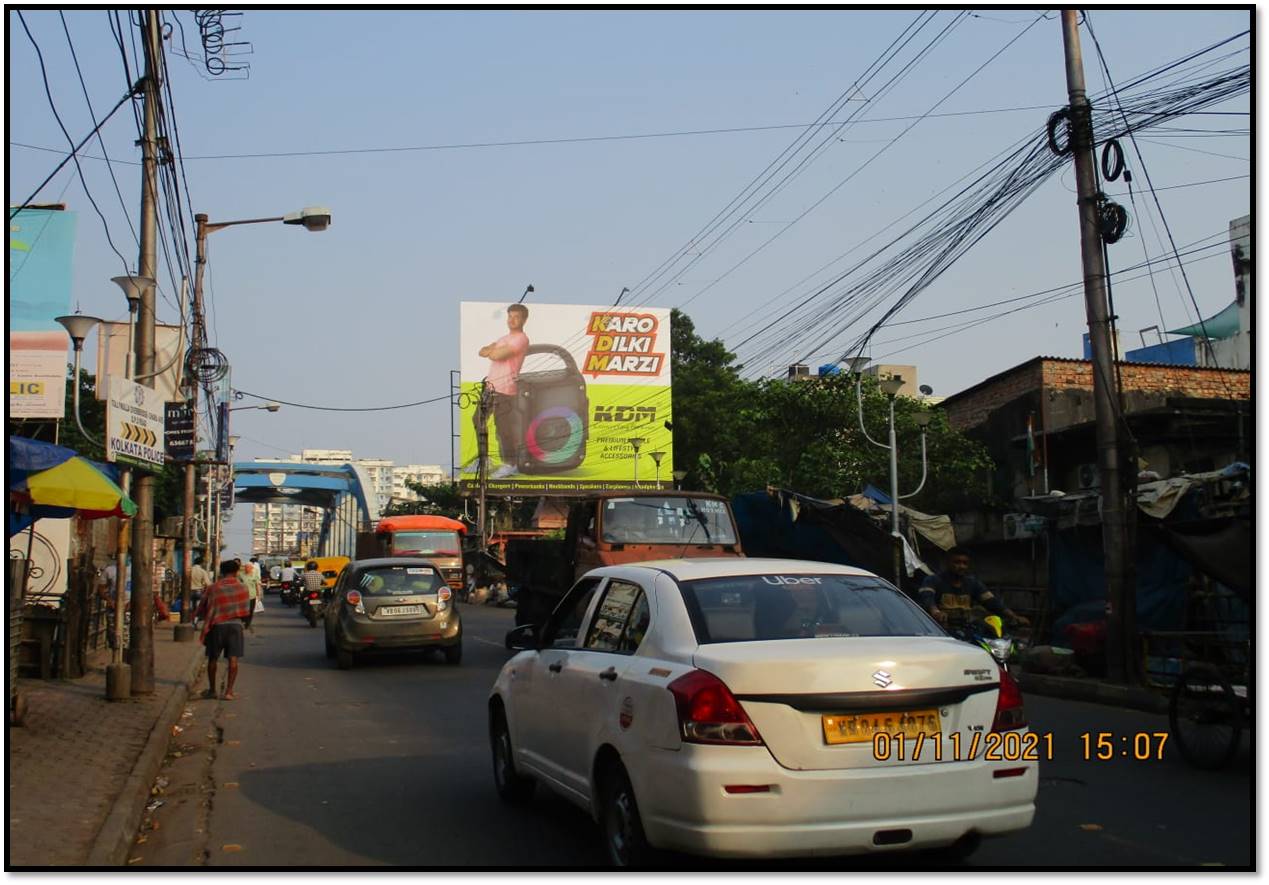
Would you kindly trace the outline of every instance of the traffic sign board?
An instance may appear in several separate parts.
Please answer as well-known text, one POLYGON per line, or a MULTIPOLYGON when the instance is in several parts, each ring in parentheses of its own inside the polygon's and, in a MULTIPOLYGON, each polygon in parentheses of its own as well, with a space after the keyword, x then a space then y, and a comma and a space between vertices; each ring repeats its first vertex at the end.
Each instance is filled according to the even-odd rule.
POLYGON ((161 442, 164 425, 164 403, 158 391, 113 375, 110 380, 106 414, 106 460, 123 462, 151 471, 162 468, 166 455, 161 442))

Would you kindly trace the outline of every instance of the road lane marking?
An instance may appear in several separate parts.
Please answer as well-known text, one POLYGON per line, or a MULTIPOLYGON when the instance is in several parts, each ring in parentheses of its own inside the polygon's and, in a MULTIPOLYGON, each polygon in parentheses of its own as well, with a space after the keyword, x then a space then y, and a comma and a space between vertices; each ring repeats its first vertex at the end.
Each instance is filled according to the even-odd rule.
POLYGON ((504 643, 492 641, 478 636, 470 636, 469 638, 482 643, 500 648, 505 648, 504 643))

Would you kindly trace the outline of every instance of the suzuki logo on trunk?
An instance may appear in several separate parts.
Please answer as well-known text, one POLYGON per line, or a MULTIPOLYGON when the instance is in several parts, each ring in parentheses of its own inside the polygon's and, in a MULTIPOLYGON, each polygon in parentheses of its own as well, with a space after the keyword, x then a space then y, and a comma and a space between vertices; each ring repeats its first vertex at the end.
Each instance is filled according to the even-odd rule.
POLYGON ((892 679, 891 674, 883 670, 879 670, 872 675, 872 679, 875 685, 881 688, 888 688, 892 683, 892 679))

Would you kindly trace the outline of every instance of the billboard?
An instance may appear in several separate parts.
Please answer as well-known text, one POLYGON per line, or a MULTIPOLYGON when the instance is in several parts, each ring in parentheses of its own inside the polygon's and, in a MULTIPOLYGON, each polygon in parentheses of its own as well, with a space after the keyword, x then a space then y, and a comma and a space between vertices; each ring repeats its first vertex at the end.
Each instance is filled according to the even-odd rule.
POLYGON ((53 318, 71 312, 71 273, 76 213, 54 209, 20 209, 10 217, 8 310, 9 320, 9 416, 13 418, 64 418, 69 341, 65 331, 53 318))
POLYGON ((658 479, 669 486, 673 469, 671 422, 670 309, 549 304, 510 305, 505 302, 462 302, 460 316, 460 488, 475 491, 479 480, 477 425, 482 386, 485 392, 489 453, 487 488, 492 494, 567 495, 602 489, 654 488, 658 479))

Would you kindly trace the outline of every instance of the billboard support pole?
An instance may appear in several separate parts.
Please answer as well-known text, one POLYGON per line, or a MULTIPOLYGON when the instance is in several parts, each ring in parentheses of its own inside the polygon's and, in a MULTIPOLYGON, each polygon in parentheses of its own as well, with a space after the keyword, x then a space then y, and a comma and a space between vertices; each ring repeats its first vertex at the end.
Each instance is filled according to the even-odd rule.
POLYGON ((489 409, 492 388, 482 380, 477 405, 477 428, 478 458, 477 465, 479 489, 478 504, 478 532, 479 552, 485 552, 487 543, 486 531, 487 515, 487 493, 489 453, 488 427, 489 409))

